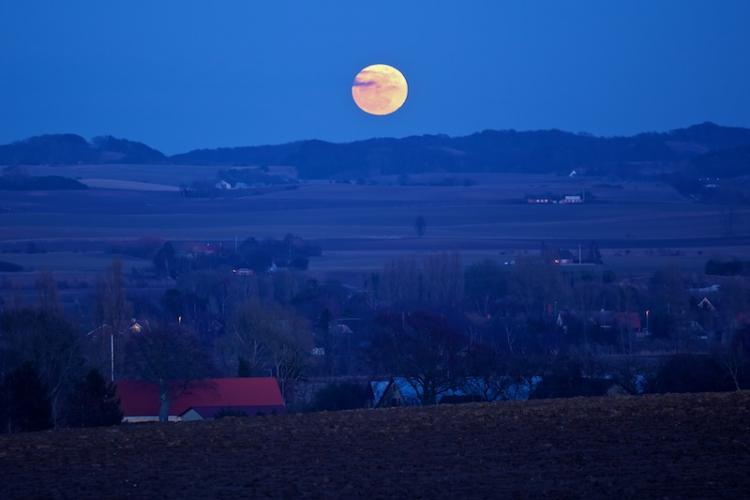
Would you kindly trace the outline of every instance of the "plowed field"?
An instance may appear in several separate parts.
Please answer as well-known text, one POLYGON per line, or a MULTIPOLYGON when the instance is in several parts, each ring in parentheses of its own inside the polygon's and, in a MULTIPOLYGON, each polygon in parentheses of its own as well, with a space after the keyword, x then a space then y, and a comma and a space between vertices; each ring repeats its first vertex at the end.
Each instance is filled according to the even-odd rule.
POLYGON ((746 498, 750 493, 750 392, 740 393, 650 396, 633 398, 596 398, 359 411, 226 419, 214 422, 126 425, 115 428, 66 430, 0 437, 0 498, 223 498, 272 497, 385 498, 517 498, 540 497, 567 498, 662 498, 709 497, 746 498))

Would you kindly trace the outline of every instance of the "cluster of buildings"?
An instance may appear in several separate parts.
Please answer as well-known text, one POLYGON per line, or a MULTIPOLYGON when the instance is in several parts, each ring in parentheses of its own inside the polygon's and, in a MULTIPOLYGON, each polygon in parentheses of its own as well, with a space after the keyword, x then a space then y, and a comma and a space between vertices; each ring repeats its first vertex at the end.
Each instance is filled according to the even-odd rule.
POLYGON ((585 202, 584 196, 580 194, 564 195, 545 194, 543 195, 526 195, 526 202, 529 204, 562 204, 566 205, 571 204, 581 204, 585 202))
MULTIPOLYGON (((183 385, 171 384, 168 421, 189 421, 214 419, 222 415, 243 416, 272 415, 285 413, 286 406, 276 379, 272 377, 236 377, 196 380, 183 385)), ((436 404, 476 401, 526 400, 543 378, 536 376, 529 379, 514 379, 510 377, 490 382, 481 378, 470 377, 453 387, 438 394, 436 404)), ((159 418, 161 400, 157 384, 138 380, 122 380, 117 382, 117 394, 124 417, 123 421, 129 423, 156 422, 159 418)), ((401 406, 420 406, 422 402, 417 386, 404 376, 369 381, 367 385, 368 396, 367 407, 374 408, 401 406)))

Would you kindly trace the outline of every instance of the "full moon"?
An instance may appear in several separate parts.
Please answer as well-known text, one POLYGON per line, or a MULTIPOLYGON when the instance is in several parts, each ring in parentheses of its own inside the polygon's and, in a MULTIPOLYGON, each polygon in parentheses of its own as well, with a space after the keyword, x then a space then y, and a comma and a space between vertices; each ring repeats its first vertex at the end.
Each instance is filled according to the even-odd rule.
POLYGON ((376 64, 365 67, 355 77, 352 86, 352 96, 358 107, 367 113, 375 115, 388 115, 399 109, 405 102, 408 92, 407 80, 399 70, 391 66, 383 64, 376 64))

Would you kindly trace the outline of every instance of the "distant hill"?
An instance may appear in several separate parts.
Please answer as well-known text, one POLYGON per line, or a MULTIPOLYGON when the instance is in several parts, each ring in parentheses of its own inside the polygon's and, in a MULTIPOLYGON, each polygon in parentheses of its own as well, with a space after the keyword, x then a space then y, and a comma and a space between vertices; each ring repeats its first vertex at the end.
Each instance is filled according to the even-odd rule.
POLYGON ((750 174, 750 146, 713 151, 697 157, 693 160, 692 165, 697 175, 707 177, 713 177, 730 178, 748 175, 750 174))
POLYGON ((101 136, 92 139, 92 145, 98 152, 100 156, 100 161, 108 163, 149 164, 167 163, 167 157, 159 151, 139 142, 130 141, 125 139, 120 139, 110 136, 101 136))
POLYGON ((162 153, 142 143, 107 136, 97 137, 90 142, 78 135, 72 134, 50 134, 30 138, 9 144, 0 146, 0 165, 69 164, 124 163, 146 164, 155 163, 164 163, 168 160, 162 153))
POLYGON ((625 137, 604 137, 553 130, 535 131, 489 130, 465 136, 427 135, 402 138, 380 138, 344 143, 309 140, 277 145, 207 149, 201 149, 168 157, 144 144, 110 137, 96 138, 89 142, 79 136, 70 134, 39 136, 0 147, 0 164, 123 163, 162 163, 229 166, 250 165, 288 165, 296 167, 301 178, 357 177, 378 174, 400 174, 439 171, 452 172, 504 172, 567 173, 573 169, 605 175, 632 176, 647 173, 681 171, 691 173, 716 169, 716 175, 733 176, 750 174, 750 164, 744 161, 750 144, 750 129, 719 126, 711 122, 662 133, 646 133, 625 137))

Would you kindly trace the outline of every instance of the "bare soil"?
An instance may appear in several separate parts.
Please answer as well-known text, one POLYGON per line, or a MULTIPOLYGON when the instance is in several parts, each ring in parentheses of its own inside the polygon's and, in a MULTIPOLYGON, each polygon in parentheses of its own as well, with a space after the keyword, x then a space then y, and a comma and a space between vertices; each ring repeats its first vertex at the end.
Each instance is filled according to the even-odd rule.
POLYGON ((578 399, 400 409, 390 409, 228 419, 213 422, 125 425, 113 428, 65 430, 0 437, 0 498, 245 498, 254 497, 401 498, 688 498, 744 498, 750 491, 750 392, 738 393, 578 399))

